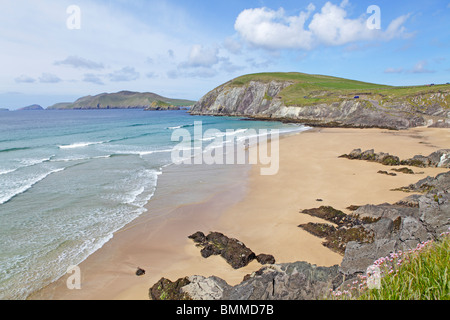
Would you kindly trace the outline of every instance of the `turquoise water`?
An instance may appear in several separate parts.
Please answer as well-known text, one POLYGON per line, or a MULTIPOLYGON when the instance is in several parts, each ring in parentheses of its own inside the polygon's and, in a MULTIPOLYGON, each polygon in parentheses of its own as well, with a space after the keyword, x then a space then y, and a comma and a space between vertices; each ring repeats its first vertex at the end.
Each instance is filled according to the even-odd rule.
POLYGON ((191 116, 184 111, 150 112, 139 110, 90 110, 86 111, 41 111, 5 112, 0 115, 0 299, 24 299, 30 294, 62 276, 70 265, 77 265, 105 244, 115 232, 145 212, 144 206, 151 198, 157 187, 158 178, 163 172, 165 167, 172 165, 171 152, 179 142, 171 140, 172 133, 179 128, 194 131, 194 121, 202 121, 204 131, 214 128, 224 132, 231 129, 244 133, 250 129, 279 129, 283 132, 303 131, 305 127, 273 122, 243 121, 237 118, 198 116, 191 116))

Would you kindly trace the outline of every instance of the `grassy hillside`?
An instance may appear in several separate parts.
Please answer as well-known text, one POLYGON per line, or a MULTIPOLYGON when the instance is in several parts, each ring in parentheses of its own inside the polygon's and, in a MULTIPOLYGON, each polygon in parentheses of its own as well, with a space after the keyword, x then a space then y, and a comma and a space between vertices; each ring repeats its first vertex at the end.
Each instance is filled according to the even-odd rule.
POLYGON ((180 106, 189 106, 195 103, 195 101, 180 99, 174 99, 163 97, 153 93, 141 93, 126 91, 122 91, 117 93, 105 93, 94 96, 89 96, 83 97, 72 103, 59 103, 47 108, 50 109, 115 109, 138 108, 146 108, 151 106, 153 102, 158 101, 169 105, 180 106))
MULTIPOLYGON (((274 80, 281 81, 290 81, 294 83, 282 91, 279 96, 286 106, 293 106, 312 105, 322 103, 329 103, 352 99, 357 95, 364 99, 378 100, 380 104, 396 102, 406 99, 413 101, 415 97, 427 95, 431 96, 441 93, 450 93, 450 85, 420 86, 398 87, 364 82, 335 77, 320 75, 313 75, 301 73, 260 73, 245 75, 237 78, 229 82, 228 85, 233 86, 240 86, 248 84, 251 81, 256 81, 269 82, 274 80)), ((447 102, 447 106, 450 106, 450 96, 442 98, 447 102)))

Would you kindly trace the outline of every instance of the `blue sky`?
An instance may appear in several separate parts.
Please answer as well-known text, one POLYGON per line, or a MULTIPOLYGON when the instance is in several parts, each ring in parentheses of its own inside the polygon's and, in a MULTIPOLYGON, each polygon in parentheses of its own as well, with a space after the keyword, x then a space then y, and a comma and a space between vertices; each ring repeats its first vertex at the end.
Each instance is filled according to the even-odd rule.
POLYGON ((330 75, 377 83, 395 85, 412 85, 450 82, 450 0, 419 1, 409 0, 388 1, 376 0, 365 1, 347 0, 246 1, 228 0, 201 1, 105 0, 2 0, 0 6, 0 108, 14 109, 36 103, 46 107, 58 102, 73 101, 82 96, 124 90, 155 93, 170 97, 197 100, 210 90, 231 79, 244 74, 260 72, 291 71, 330 75), (373 5, 379 7, 379 16, 367 9, 373 5), (378 20, 380 29, 367 26, 368 19, 375 27, 378 20), (74 5, 79 9, 79 13, 68 9, 74 5))

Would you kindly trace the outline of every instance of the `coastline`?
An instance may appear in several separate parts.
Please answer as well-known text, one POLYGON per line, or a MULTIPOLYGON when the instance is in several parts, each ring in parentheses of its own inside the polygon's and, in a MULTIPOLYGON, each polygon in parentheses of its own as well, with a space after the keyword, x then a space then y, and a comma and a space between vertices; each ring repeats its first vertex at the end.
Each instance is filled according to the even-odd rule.
MULTIPOLYGON (((305 261, 322 266, 339 265, 343 257, 322 246, 321 240, 298 228, 299 224, 321 220, 298 213, 302 210, 327 205, 348 213, 347 206, 374 203, 395 202, 405 197, 405 193, 389 190, 413 183, 429 175, 433 176, 449 170, 432 168, 411 168, 416 172, 424 172, 416 175, 399 174, 395 177, 380 175, 377 171, 389 168, 379 164, 338 158, 356 148, 386 152, 405 158, 420 154, 426 155, 449 146, 450 130, 442 129, 416 128, 403 131, 389 131, 381 129, 316 129, 285 137, 280 140, 280 170, 276 176, 261 176, 259 172, 260 166, 229 170, 230 179, 221 189, 210 192, 204 199, 206 188, 199 192, 199 200, 192 203, 178 204, 168 197, 163 188, 159 188, 146 207, 149 211, 117 233, 106 245, 80 264, 82 275, 82 290, 68 291, 66 286, 67 275, 34 295, 30 299, 79 299, 83 300, 110 299, 140 300, 148 298, 148 289, 162 277, 172 280, 191 275, 218 276, 233 285, 242 281, 243 276, 259 269, 261 265, 254 261, 245 268, 234 270, 220 257, 201 258, 199 249, 186 237, 197 231, 217 231, 240 240, 255 252, 273 254, 277 263, 305 261), (137 266, 147 270, 146 275, 138 278, 135 274, 137 266)), ((161 175, 158 184, 164 186, 164 179, 175 179, 183 170, 179 168, 161 175)))

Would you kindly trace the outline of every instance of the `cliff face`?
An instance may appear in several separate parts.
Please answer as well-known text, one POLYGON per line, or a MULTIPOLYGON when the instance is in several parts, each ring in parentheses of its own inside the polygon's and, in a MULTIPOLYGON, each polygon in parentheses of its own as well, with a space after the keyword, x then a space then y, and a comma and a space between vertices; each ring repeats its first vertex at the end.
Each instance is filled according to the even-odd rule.
MULTIPOLYGON (((450 96, 450 91, 433 95, 415 95, 410 97, 386 101, 375 98, 370 94, 364 94, 357 97, 352 96, 341 97, 334 102, 320 103, 314 102, 291 106, 286 104, 280 94, 284 89, 292 86, 295 82, 287 81, 277 81, 251 81, 244 85, 236 85, 229 82, 213 90, 207 94, 195 104, 190 113, 196 115, 240 116, 253 118, 301 122, 305 124, 316 126, 372 127, 399 129, 433 124, 439 121, 450 122, 450 111, 448 103, 450 96)), ((328 92, 323 92, 318 95, 326 96, 328 92)))

